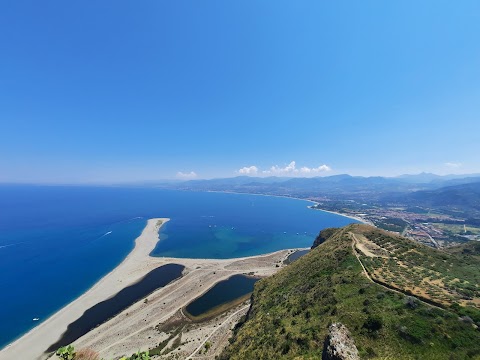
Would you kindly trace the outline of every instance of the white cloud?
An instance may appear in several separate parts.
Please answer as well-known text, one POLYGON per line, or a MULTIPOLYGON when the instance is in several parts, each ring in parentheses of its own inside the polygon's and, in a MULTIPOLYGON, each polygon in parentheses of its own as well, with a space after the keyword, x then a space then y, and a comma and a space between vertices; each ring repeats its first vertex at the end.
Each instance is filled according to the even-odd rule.
POLYGON ((252 166, 248 167, 244 167, 240 169, 237 171, 239 174, 248 175, 253 175, 258 173, 258 168, 255 166, 252 166))
POLYGON ((308 174, 316 174, 324 172, 328 172, 332 170, 329 166, 324 164, 325 165, 321 165, 315 168, 303 167, 300 170, 301 173, 308 174))
POLYGON ((446 161, 445 166, 446 166, 450 168, 455 168, 453 169, 459 168, 463 165, 461 163, 447 162, 446 161))
POLYGON ((296 169, 296 163, 297 162, 293 161, 289 163, 289 164, 282 168, 277 165, 272 166, 269 170, 264 170, 263 173, 266 174, 278 174, 282 175, 287 174, 298 173, 298 169, 296 169))
POLYGON ((322 173, 331 171, 332 169, 327 165, 321 165, 317 167, 312 167, 314 168, 304 166, 299 169, 296 167, 296 163, 297 162, 293 161, 284 167, 280 167, 277 165, 273 166, 268 170, 261 171, 263 174, 270 175, 284 175, 288 176, 303 175, 314 175, 322 173))
POLYGON ((186 179, 193 179, 197 177, 197 174, 193 171, 185 173, 180 171, 176 173, 177 178, 186 179))

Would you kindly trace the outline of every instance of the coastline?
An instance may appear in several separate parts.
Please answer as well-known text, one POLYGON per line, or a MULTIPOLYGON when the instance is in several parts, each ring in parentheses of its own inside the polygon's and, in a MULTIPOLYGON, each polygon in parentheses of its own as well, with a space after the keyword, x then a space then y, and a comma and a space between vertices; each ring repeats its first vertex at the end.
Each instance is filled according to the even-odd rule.
MULTIPOLYGON (((263 194, 257 193, 248 193, 242 192, 211 190, 206 190, 202 192, 222 193, 231 194, 247 195, 262 196, 269 197, 284 198, 289 199, 300 200, 308 202, 315 204, 317 204, 317 202, 313 200, 295 197, 291 196, 283 195, 263 194)), ((194 190, 179 190, 182 191, 196 191, 194 190)))
MULTIPOLYGON (((141 234, 135 241, 135 247, 120 264, 79 297, 55 313, 43 322, 16 340, 0 350, 0 360, 9 360, 13 358, 45 360, 51 356, 44 351, 62 337, 69 325, 78 319, 90 308, 110 298, 125 288, 137 282, 151 271, 163 265, 175 263, 185 266, 182 277, 155 291, 149 297, 148 306, 142 301, 133 304, 123 311, 90 331, 72 343, 77 348, 92 348, 97 351, 105 358, 121 357, 125 354, 124 341, 131 347, 130 352, 135 352, 140 348, 152 348, 156 344, 147 339, 159 337, 155 326, 170 319, 182 308, 220 281, 236 274, 251 274, 262 277, 272 275, 280 269, 278 265, 297 249, 288 249, 254 256, 226 259, 199 259, 154 257, 150 255, 159 240, 159 232, 162 226, 171 219, 165 218, 154 218, 148 220, 141 234), (149 335, 131 344, 129 340, 140 332, 144 332, 149 335), (148 320, 150 309, 155 306, 157 316, 148 320), (131 329, 140 329, 132 333, 131 329), (117 339, 122 336, 122 340, 117 339)), ((202 325, 201 335, 210 328, 202 325)), ((213 323, 209 330, 217 331, 213 323)), ((192 338, 192 346, 196 346, 192 338)))
MULTIPOLYGON (((204 192, 223 193, 229 194, 250 195, 260 196, 273 197, 291 199, 304 201, 312 203, 312 206, 307 206, 309 209, 326 212, 355 220, 365 224, 375 226, 372 223, 362 218, 333 211, 322 209, 312 207, 319 204, 318 202, 310 199, 300 198, 291 196, 283 195, 264 194, 250 193, 240 192, 228 191, 224 191, 208 190, 204 192)), ((179 190, 182 191, 194 191, 192 190, 179 190)))
MULTIPOLYGON (((164 307, 160 307, 161 311, 169 310, 168 315, 155 321, 166 321, 177 311, 217 283, 235 274, 255 273, 256 276, 269 276, 279 270, 278 264, 289 256, 295 249, 286 249, 259 255, 226 259, 197 259, 154 257, 150 255, 159 241, 159 232, 162 226, 171 219, 165 218, 154 218, 148 220, 140 236, 136 238, 134 247, 124 260, 115 268, 103 277, 84 293, 25 334, 0 350, 0 360, 14 358, 37 359, 46 359, 50 356, 44 351, 60 339, 70 324, 80 318, 87 310, 140 280, 149 272, 163 265, 174 263, 180 264, 185 267, 182 277, 161 289, 156 290, 152 295, 163 299, 169 298, 168 302, 163 302, 164 307), (183 286, 180 292, 181 303, 168 297, 168 292, 177 290, 177 286, 183 286), (213 275, 209 274, 202 278, 198 275, 204 273, 205 269, 209 269, 213 275)), ((90 347, 101 352, 102 357, 122 356, 118 349, 120 342, 113 342, 107 338, 112 327, 119 334, 134 327, 130 320, 122 317, 132 311, 141 313, 141 305, 135 303, 127 309, 84 335, 74 342, 75 348, 90 347), (104 329, 104 333, 97 330, 104 329)), ((280 197, 305 201, 311 204, 309 208, 318 203, 312 200, 279 195, 224 192, 234 194, 280 197)), ((324 211, 365 223, 364 219, 319 209, 317 210, 324 211)), ((143 331, 147 331, 142 324, 136 324, 143 331)), ((129 334, 124 334, 124 339, 130 338, 129 334)), ((114 340, 117 334, 109 334, 114 340)))
MULTIPOLYGON (((206 338, 214 334, 219 335, 226 341, 229 329, 224 329, 220 334, 218 326, 221 319, 231 319, 232 312, 240 316, 245 314, 248 308, 246 303, 241 304, 242 312, 235 308, 208 321, 197 324, 191 324, 181 310, 195 299, 201 296, 219 282, 237 274, 261 277, 271 276, 283 267, 283 261, 295 250, 280 250, 272 253, 247 257, 227 259, 151 258, 147 261, 160 265, 171 263, 181 264, 185 267, 182 277, 149 295, 147 301, 140 301, 132 305, 108 321, 93 329, 73 343, 76 349, 91 348, 98 352, 102 358, 113 359, 137 352, 139 349, 144 350, 157 348, 160 342, 168 341, 173 327, 180 323, 191 325, 182 325, 178 328, 189 327, 182 334, 182 346, 171 350, 166 358, 175 358, 183 359, 188 358, 198 351, 200 343, 206 338)), ((235 322, 229 324, 235 326, 235 322)))
MULTIPOLYGON (((360 222, 367 225, 371 225, 374 226, 372 223, 362 218, 351 215, 344 214, 337 212, 323 209, 315 208, 311 207, 313 206, 308 207, 313 210, 321 211, 338 215, 352 219, 360 222)), ((317 202, 316 204, 318 204, 317 202)))
POLYGON ((139 237, 135 241, 135 246, 123 261, 80 296, 55 313, 43 322, 16 340, 0 350, 0 359, 22 358, 27 359, 41 359, 45 358, 43 353, 50 345, 55 343, 66 330, 68 325, 81 316, 86 310, 100 302, 109 298, 127 286, 132 284, 139 280, 149 271, 156 267, 147 261, 158 241, 160 228, 171 219, 167 218, 154 218, 148 220, 146 225, 139 237))

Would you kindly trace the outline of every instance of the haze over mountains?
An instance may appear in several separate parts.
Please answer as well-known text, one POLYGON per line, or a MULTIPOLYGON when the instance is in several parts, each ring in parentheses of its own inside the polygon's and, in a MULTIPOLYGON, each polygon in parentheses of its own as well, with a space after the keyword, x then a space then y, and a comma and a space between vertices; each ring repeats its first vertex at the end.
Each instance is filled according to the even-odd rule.
POLYGON ((428 187, 443 186, 480 181, 480 174, 459 174, 439 175, 424 172, 419 174, 406 174, 394 177, 372 176, 367 177, 363 176, 357 176, 346 174, 341 174, 329 176, 305 177, 293 177, 271 176, 266 177, 248 176, 243 175, 234 177, 206 179, 181 180, 173 181, 161 180, 156 183, 160 184, 169 183, 200 187, 208 185, 213 186, 240 185, 271 184, 303 184, 307 185, 316 184, 336 184, 341 183, 346 185, 353 184, 423 184, 428 187))
MULTIPOLYGON (((431 191, 446 187, 457 186, 457 191, 461 191, 465 184, 480 183, 480 174, 458 175, 449 175, 443 176, 427 173, 423 173, 416 175, 404 175, 396 177, 382 177, 378 176, 372 177, 353 176, 345 174, 322 177, 301 178, 275 177, 257 177, 241 176, 230 178, 203 180, 192 180, 177 182, 163 182, 156 185, 164 188, 170 188, 201 191, 229 191, 255 193, 266 193, 278 195, 289 195, 302 197, 328 195, 347 195, 356 196, 368 194, 377 196, 382 194, 407 193, 422 191, 431 191)), ((466 188, 472 189, 476 187, 473 185, 466 188)))
MULTIPOLYGON (((157 184, 160 188, 194 191, 219 191, 295 197, 314 200, 321 203, 318 208, 354 215, 351 211, 361 214, 384 213, 376 215, 392 217, 392 213, 386 214, 385 209, 402 209, 412 213, 420 212, 425 213, 440 213, 450 217, 456 221, 465 221, 469 224, 475 225, 480 224, 480 174, 456 175, 450 175, 442 176, 429 173, 423 173, 415 175, 404 175, 396 177, 371 177, 353 176, 345 174, 323 177, 300 178, 266 177, 254 177, 242 176, 231 178, 204 180, 192 180, 180 182, 157 184)), ((398 217, 409 222, 408 217, 393 214, 394 218, 398 217)))

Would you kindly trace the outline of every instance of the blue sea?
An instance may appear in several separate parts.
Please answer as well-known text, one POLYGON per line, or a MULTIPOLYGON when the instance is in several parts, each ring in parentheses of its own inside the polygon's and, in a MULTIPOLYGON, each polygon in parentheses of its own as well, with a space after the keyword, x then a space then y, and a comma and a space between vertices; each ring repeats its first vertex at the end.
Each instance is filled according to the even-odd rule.
POLYGON ((172 219, 162 229, 159 242, 152 255, 157 256, 204 258, 233 258, 260 254, 286 248, 309 247, 320 230, 326 227, 340 227, 355 221, 348 218, 307 208, 309 202, 295 199, 263 196, 206 192, 188 192, 143 188, 1 185, 0 193, 0 348, 14 340, 79 296, 122 261, 133 248, 135 239, 140 235, 149 217, 168 217, 172 219), (32 318, 41 318, 36 323, 32 318))

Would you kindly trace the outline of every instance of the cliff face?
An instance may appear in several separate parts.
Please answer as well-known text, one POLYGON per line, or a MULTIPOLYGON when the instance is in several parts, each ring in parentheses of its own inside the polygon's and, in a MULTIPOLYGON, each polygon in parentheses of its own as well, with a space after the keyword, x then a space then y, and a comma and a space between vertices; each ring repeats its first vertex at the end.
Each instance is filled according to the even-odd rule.
POLYGON ((333 323, 329 328, 329 333, 325 341, 324 350, 322 357, 322 360, 358 360, 360 359, 357 348, 353 339, 349 331, 343 324, 339 323, 333 323))

